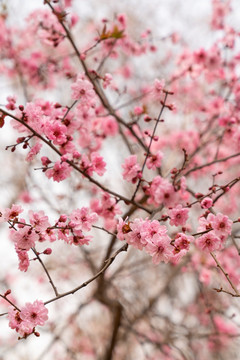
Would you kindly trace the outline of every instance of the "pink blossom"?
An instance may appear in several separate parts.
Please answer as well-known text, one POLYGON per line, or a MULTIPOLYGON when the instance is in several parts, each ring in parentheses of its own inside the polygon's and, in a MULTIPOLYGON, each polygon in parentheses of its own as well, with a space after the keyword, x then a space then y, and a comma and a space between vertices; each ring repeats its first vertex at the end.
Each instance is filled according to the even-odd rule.
POLYGON ((82 154, 81 159, 80 168, 81 166, 82 171, 87 173, 90 176, 94 175, 93 174, 93 168, 91 163, 87 155, 86 154, 82 154))
POLYGON ((24 227, 13 233, 13 239, 16 244, 16 248, 20 250, 23 250, 28 251, 30 248, 35 246, 35 242, 39 239, 39 237, 33 229, 27 226, 24 227))
POLYGON ((215 216, 213 214, 209 214, 207 218, 207 220, 205 217, 201 216, 198 221, 199 221, 199 225, 197 229, 198 232, 202 232, 208 230, 212 230, 211 220, 210 219, 215 216))
POLYGON ((16 106, 16 97, 15 95, 13 96, 8 96, 7 98, 8 104, 7 102, 6 108, 9 110, 15 110, 16 106))
POLYGON ((224 215, 220 213, 218 213, 214 218, 212 221, 212 227, 217 236, 222 236, 227 237, 231 233, 233 221, 229 219, 227 215, 224 215))
POLYGON ((157 155, 149 155, 146 162, 146 165, 148 169, 156 170, 157 167, 158 169, 161 165, 161 162, 163 157, 163 153, 160 151, 159 151, 155 154, 157 155))
POLYGON ((207 230, 213 230, 217 237, 219 237, 222 241, 223 242, 228 236, 231 232, 233 222, 229 219, 227 215, 222 215, 224 214, 219 213, 216 215, 209 213, 206 219, 202 217, 199 219, 199 223, 198 232, 204 231, 207 230))
POLYGON ((112 197, 106 192, 104 192, 101 198, 101 202, 99 199, 92 199, 91 202, 91 209, 97 213, 99 215, 103 217, 104 221, 107 219, 111 219, 110 220, 114 219, 117 214, 121 214, 122 212, 119 205, 116 201, 116 199, 112 197))
POLYGON ((208 251, 211 252, 215 250, 219 250, 221 248, 222 244, 220 238, 216 236, 216 234, 212 231, 209 232, 203 235, 196 239, 196 244, 198 248, 204 251, 208 251))
POLYGON ((19 262, 19 263, 18 267, 20 271, 24 271, 25 272, 27 271, 30 264, 30 263, 27 251, 23 250, 19 250, 16 246, 16 251, 18 256, 19 262))
POLYGON ((16 308, 12 308, 8 311, 9 327, 12 329, 16 329, 16 331, 18 330, 23 320, 22 319, 20 316, 20 312, 15 309, 16 308))
POLYGON ((95 105, 95 92, 93 88, 93 86, 89 81, 85 79, 84 75, 79 75, 76 81, 71 85, 72 93, 72 97, 75 101, 80 99, 82 105, 91 106, 95 105))
POLYGON ((214 318, 214 322, 216 326, 217 330, 218 331, 226 335, 235 335, 238 333, 238 329, 236 325, 228 323, 219 315, 215 315, 214 318))
POLYGON ((152 260, 154 264, 159 264, 162 260, 166 263, 168 263, 173 255, 173 248, 171 244, 170 245, 171 239, 166 235, 162 236, 158 234, 155 234, 152 239, 152 241, 148 242, 147 246, 145 248, 146 252, 152 256, 153 258, 152 260))
POLYGON ((164 236, 167 232, 167 230, 166 226, 162 225, 160 225, 159 221, 155 220, 151 221, 147 219, 142 223, 142 225, 140 230, 141 232, 141 236, 144 240, 145 245, 146 244, 149 242, 151 242, 154 235, 157 234, 161 236, 164 236))
POLYGON ((7 208, 1 211, 0 212, 0 223, 6 221, 17 221, 17 218, 19 214, 23 212, 22 206, 13 204, 11 208, 7 208))
POLYGON ((168 211, 168 213, 170 217, 170 223, 171 225, 180 226, 178 225, 184 226, 188 218, 188 214, 189 210, 188 208, 183 208, 182 205, 179 204, 174 208, 168 211))
POLYGON ((125 239, 125 235, 129 232, 131 231, 130 225, 129 221, 128 223, 121 218, 118 219, 117 228, 117 237, 118 239, 123 241, 125 239))
POLYGON ((93 152, 90 157, 91 159, 93 170, 100 176, 101 176, 105 173, 106 169, 105 170, 106 164, 103 159, 104 158, 97 153, 98 152, 93 152))
POLYGON ((133 183, 136 182, 137 178, 139 178, 141 175, 140 170, 140 166, 137 162, 137 157, 136 155, 132 155, 125 159, 125 163, 121 165, 124 170, 123 173, 123 178, 128 181, 133 183))
POLYGON ((69 177, 72 170, 72 168, 65 162, 57 161, 54 165, 52 169, 48 169, 46 172, 46 176, 50 179, 51 178, 53 178, 53 180, 59 182, 64 180, 69 177))
POLYGON ((16 330, 20 336, 22 336, 24 338, 33 333, 34 332, 34 328, 31 323, 27 321, 23 321, 20 325, 18 329, 16 329, 16 330))
POLYGON ((69 237, 70 231, 66 226, 65 224, 61 224, 60 221, 57 226, 62 228, 58 229, 57 234, 58 234, 58 238, 59 240, 63 240, 67 242, 68 244, 69 240, 69 237))
POLYGON ((28 204, 32 202, 33 200, 29 192, 27 191, 22 191, 19 196, 19 200, 20 200, 25 203, 28 204))
POLYGON ((79 230, 74 232, 78 233, 76 234, 68 237, 67 242, 69 244, 77 246, 88 245, 92 238, 91 236, 86 236, 81 232, 83 231, 79 230))
POLYGON ((77 230, 79 230, 90 231, 92 226, 98 219, 98 215, 94 212, 90 212, 89 208, 85 207, 80 208, 82 209, 77 209, 73 211, 69 217, 71 221, 69 224, 72 227, 77 230))
POLYGON ((134 113, 135 115, 139 115, 143 114, 144 110, 143 111, 143 107, 139 106, 136 106, 134 109, 134 113))
POLYGON ((36 300, 32 303, 26 303, 24 307, 21 310, 21 311, 20 315, 23 320, 24 321, 28 322, 34 327, 38 325, 43 326, 47 320, 48 318, 48 311, 43 302, 43 301, 36 300))
POLYGON ((46 167, 50 164, 51 164, 51 160, 49 160, 49 158, 45 156, 43 156, 42 158, 41 156, 41 161, 43 166, 46 167))
POLYGON ((112 75, 108 73, 106 73, 103 79, 103 88, 106 89, 110 84, 112 80, 112 75))
POLYGON ((32 324, 28 321, 23 320, 21 316, 22 314, 22 313, 18 311, 14 308, 15 309, 11 309, 8 311, 9 327, 16 330, 19 334, 20 336, 25 337, 33 332, 34 328, 32 324))
POLYGON ((126 238, 127 243, 140 250, 142 250, 145 245, 146 247, 146 239, 144 239, 141 235, 141 228, 144 222, 144 220, 136 218, 131 224, 130 222, 130 227, 131 231, 130 232, 126 232, 125 238, 126 238))
POLYGON ((148 200, 149 203, 153 203, 157 205, 163 204, 167 206, 170 206, 177 201, 177 196, 175 192, 174 193, 174 188, 172 184, 167 180, 169 179, 165 179, 158 175, 153 180, 150 185, 150 187, 146 189, 146 193, 151 196, 148 200))
POLYGON ((231 9, 230 5, 230 1, 226 1, 224 2, 220 0, 212 0, 213 8, 212 18, 211 21, 211 25, 213 29, 223 29, 224 27, 224 17, 229 13, 231 9))
POLYGON ((29 210, 29 217, 31 225, 35 228, 35 230, 40 232, 44 230, 48 227, 50 226, 50 224, 48 220, 48 216, 45 215, 43 211, 35 212, 34 212, 31 210, 29 210))
POLYGON ((67 127, 59 122, 57 121, 53 122, 46 122, 44 126, 44 132, 48 139, 52 140, 54 145, 60 145, 64 144, 67 140, 67 127))
POLYGON ((41 107, 36 104, 32 102, 31 103, 27 103, 24 110, 25 116, 25 121, 38 132, 41 133, 44 125, 45 120, 43 114, 41 107))
POLYGON ((158 100, 161 98, 163 87, 164 89, 165 84, 165 80, 164 79, 158 80, 160 79, 155 79, 154 84, 153 91, 153 95, 156 100, 158 100))
POLYGON ((108 136, 113 136, 117 135, 118 131, 118 124, 114 118, 110 117, 105 117, 107 118, 103 118, 101 122, 101 127, 104 135, 105 133, 108 136))
POLYGON ((185 256, 187 254, 187 250, 185 249, 180 250, 175 248, 174 250, 173 248, 173 251, 172 255, 170 259, 170 262, 175 265, 179 263, 183 256, 185 256))
POLYGON ((199 280, 203 283, 207 285, 209 285, 211 280, 211 275, 212 275, 210 270, 206 268, 202 268, 199 276, 199 280))
POLYGON ((195 239, 192 236, 184 234, 185 233, 178 233, 175 238, 174 245, 177 249, 181 250, 186 249, 184 250, 189 250, 190 243, 195 239))
POLYGON ((204 198, 201 202, 201 207, 205 209, 207 209, 211 207, 212 207, 213 203, 213 200, 211 198, 208 197, 204 198))
POLYGON ((117 15, 117 19, 122 26, 124 30, 125 26, 126 28, 127 22, 127 17, 125 13, 122 13, 117 15))
POLYGON ((26 157, 26 161, 32 161, 35 157, 40 151, 42 147, 42 144, 39 142, 37 142, 31 149, 29 152, 26 157))

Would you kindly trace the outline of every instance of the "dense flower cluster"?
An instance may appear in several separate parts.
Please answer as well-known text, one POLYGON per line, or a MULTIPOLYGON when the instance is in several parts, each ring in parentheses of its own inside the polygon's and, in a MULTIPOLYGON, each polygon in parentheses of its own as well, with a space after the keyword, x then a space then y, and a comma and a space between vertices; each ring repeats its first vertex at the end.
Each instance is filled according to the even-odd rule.
POLYGON ((34 332, 35 334, 35 327, 39 325, 43 326, 48 319, 48 311, 42 301, 37 300, 32 303, 26 303, 22 308, 20 312, 15 308, 9 310, 8 314, 9 322, 9 326, 14 329, 18 332, 20 336, 25 338, 29 335, 34 332))
MULTIPOLYGON (((202 349, 196 359, 218 358, 218 352, 227 351, 239 332, 233 316, 231 298, 240 297, 239 216, 240 101, 238 31, 225 22, 231 11, 231 1, 212 0, 211 29, 218 35, 212 37, 212 45, 192 49, 176 32, 161 38, 161 44, 170 42, 174 50, 165 51, 151 30, 147 29, 134 40, 128 31, 126 14, 116 14, 111 20, 104 18, 100 24, 88 23, 86 32, 79 31, 82 23, 75 14, 71 14, 72 0, 44 0, 44 8, 34 12, 27 20, 26 28, 18 31, 8 25, 4 14, 0 16, 0 38, 1 74, 13 83, 20 82, 26 99, 21 103, 19 93, 9 95, 0 107, 0 131, 4 131, 8 120, 16 134, 15 140, 5 148, 18 155, 12 160, 18 162, 22 153, 27 165, 26 173, 16 186, 19 192, 11 203, 0 208, 0 221, 9 227, 10 238, 17 257, 19 270, 30 276, 33 262, 39 265, 55 296, 44 302, 38 299, 19 308, 10 290, 0 295, 1 305, 11 307, 3 315, 8 314, 9 327, 25 338, 32 334, 39 335, 34 328, 45 325, 48 318, 48 311, 45 305, 75 293, 92 282, 96 284, 64 325, 69 331, 66 337, 56 331, 59 327, 50 326, 56 342, 61 339, 67 353, 58 357, 64 359, 75 353, 84 358, 133 358, 142 352, 146 358, 168 360, 193 357, 202 349), (165 80, 145 71, 142 75, 141 61, 158 52, 156 70, 166 68, 165 80), (86 324, 76 320, 79 312, 93 304, 102 309, 86 324), (113 318, 111 331, 103 333, 110 325, 102 326, 102 314, 108 311, 103 320, 113 318), (115 266, 111 266, 120 252, 128 251, 127 256, 115 266), (181 293, 186 280, 191 286, 190 296, 181 293), (95 331, 101 333, 101 342, 95 344, 95 331), (59 280, 66 291, 61 293, 55 283, 59 280), (225 301, 217 295, 222 292, 230 299, 225 301), (33 169, 41 181, 34 183, 33 169), (64 100, 60 95, 64 83, 64 100), (66 251, 57 252, 62 245, 66 251), (83 282, 77 280, 84 274, 83 282), (138 351, 138 346, 142 346, 144 351, 138 351)), ((11 274, 1 281, 5 287, 11 279, 11 274)), ((13 179, 18 179, 18 168, 15 164, 13 179)), ((45 281, 42 275, 38 277, 39 288, 45 281)), ((226 358, 234 358, 227 353, 226 358)))

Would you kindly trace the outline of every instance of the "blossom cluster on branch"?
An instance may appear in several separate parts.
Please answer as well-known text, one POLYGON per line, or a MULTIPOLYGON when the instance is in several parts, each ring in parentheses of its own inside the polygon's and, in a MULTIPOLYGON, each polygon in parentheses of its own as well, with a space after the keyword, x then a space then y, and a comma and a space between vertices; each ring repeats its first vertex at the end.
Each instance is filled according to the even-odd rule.
POLYGON ((83 339, 83 343, 68 339, 63 356, 56 345, 57 358, 64 360, 84 355, 91 359, 132 359, 142 346, 148 359, 202 359, 199 349, 205 344, 204 357, 210 359, 225 350, 227 358, 238 359, 234 351, 239 335, 239 321, 234 321, 234 316, 239 314, 240 285, 240 248, 238 242, 240 235, 239 195, 240 185, 240 139, 239 32, 226 21, 231 13, 231 1, 212 0, 211 31, 217 34, 210 46, 193 50, 175 33, 161 39, 161 44, 172 48, 172 56, 160 59, 154 77, 149 69, 152 55, 156 56, 161 49, 151 29, 131 36, 128 27, 128 18, 124 13, 86 26, 86 32, 77 37, 81 22, 73 11, 72 0, 43 0, 44 6, 29 16, 24 27, 17 29, 8 25, 6 13, 0 16, 1 75, 20 82, 23 97, 17 91, 1 101, 0 130, 3 134, 9 122, 14 132, 14 143, 6 145, 6 150, 27 166, 24 192, 19 192, 14 202, 0 208, 0 223, 9 227, 9 237, 15 250, 18 261, 18 268, 26 277, 36 262, 41 267, 41 282, 47 283, 53 293, 43 300, 40 290, 38 299, 20 306, 21 301, 6 280, 0 295, 2 311, 8 320, 9 327, 17 332, 20 339, 41 335, 35 327, 48 326, 55 330, 55 344, 61 337, 51 323, 51 312, 47 308, 48 304, 59 302, 87 286, 92 293, 84 305, 88 307, 92 299, 102 306, 110 318, 105 329, 98 330, 102 312, 101 307, 89 329, 80 327, 72 313, 63 327, 83 339), (181 281, 193 282, 190 299, 187 295, 177 307, 182 323, 178 323, 170 311, 161 313, 162 305, 176 306, 170 294, 182 290, 181 281), (78 272, 71 269, 80 262, 88 277, 78 281, 78 272), (58 186, 68 201, 63 207, 54 186, 58 186), (145 63, 144 76, 140 76, 138 63, 143 57, 145 63), (143 266, 137 273, 134 286, 129 278, 139 266, 143 266), (92 333, 97 332, 101 345, 98 351, 92 333), (30 186, 34 176, 38 176, 42 184, 30 186), (125 343, 127 336, 129 343, 132 353, 128 355, 125 343), (131 304, 134 298, 138 305, 132 311, 131 304), (231 306, 236 311, 231 317, 228 310, 231 306), (58 246, 64 246, 60 256, 58 246), (41 200, 34 199, 34 190, 37 195, 41 200), (125 283, 121 279, 127 273, 125 283), (56 95, 51 101, 51 92, 56 95), (73 357, 68 357, 68 348, 73 357))

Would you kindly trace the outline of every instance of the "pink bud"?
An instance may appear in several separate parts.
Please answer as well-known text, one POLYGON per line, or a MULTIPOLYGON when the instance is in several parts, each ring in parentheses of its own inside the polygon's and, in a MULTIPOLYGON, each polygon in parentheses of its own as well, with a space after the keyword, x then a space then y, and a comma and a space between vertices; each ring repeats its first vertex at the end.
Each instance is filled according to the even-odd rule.
POLYGON ((5 298, 6 297, 10 294, 11 294, 11 290, 9 288, 4 294, 5 298))
POLYGON ((52 253, 52 249, 50 248, 48 248, 44 250, 43 254, 50 255, 52 253))

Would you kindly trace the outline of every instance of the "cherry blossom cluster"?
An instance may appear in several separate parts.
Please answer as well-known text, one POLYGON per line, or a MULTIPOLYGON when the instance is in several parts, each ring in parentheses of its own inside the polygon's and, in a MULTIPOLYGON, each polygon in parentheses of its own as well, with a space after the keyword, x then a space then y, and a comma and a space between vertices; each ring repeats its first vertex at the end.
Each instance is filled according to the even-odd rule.
POLYGON ((19 334, 21 338, 25 338, 33 333, 37 336, 39 336, 39 334, 35 329, 36 326, 43 326, 48 319, 48 311, 43 302, 39 300, 36 300, 32 303, 27 303, 19 310, 15 308, 11 308, 8 313, 9 325, 11 329, 15 329, 18 334, 19 334))
POLYGON ((219 250, 223 248, 228 237, 231 234, 233 221, 229 219, 229 217, 220 213, 216 215, 210 213, 206 218, 202 216, 199 220, 198 232, 207 232, 201 236, 197 238, 196 243, 200 249, 210 251, 219 250))
POLYGON ((177 233, 176 238, 172 241, 167 234, 168 230, 166 226, 162 225, 156 220, 151 221, 151 220, 136 219, 131 222, 127 222, 120 219, 117 227, 118 231, 117 236, 120 240, 126 240, 128 244, 140 250, 145 250, 152 258, 153 264, 158 264, 162 261, 166 263, 170 262, 176 263, 187 253, 190 247, 190 243, 192 243, 194 239, 192 236, 181 233, 177 233))
MULTIPOLYGON (((48 318, 47 304, 74 293, 94 281, 96 286, 91 294, 94 303, 99 302, 113 317, 112 339, 105 346, 106 336, 101 339, 107 351, 105 356, 99 355, 87 334, 85 344, 91 358, 113 358, 114 346, 119 359, 126 358, 119 334, 132 330, 132 335, 156 348, 148 358, 176 359, 175 329, 178 325, 167 312, 158 313, 159 322, 158 326, 150 314, 163 308, 160 298, 164 294, 170 297, 185 276, 195 280, 192 298, 179 303, 178 314, 189 326, 185 344, 180 340, 180 353, 184 355, 186 348, 194 352, 207 342, 206 358, 231 344, 231 338, 238 335, 237 326, 228 317, 229 300, 224 301, 216 297, 222 292, 231 298, 240 297, 239 201, 240 181, 239 173, 240 139, 239 31, 228 24, 226 19, 231 12, 231 1, 212 0, 212 17, 209 24, 215 33, 211 45, 192 49, 176 32, 159 39, 148 28, 134 38, 128 30, 128 20, 126 14, 115 14, 111 19, 103 18, 101 22, 87 24, 87 32, 80 31, 82 22, 71 11, 72 0, 44 0, 44 8, 33 12, 27 19, 26 27, 17 31, 0 15, 0 38, 1 72, 6 78, 22 84, 25 101, 17 94, 9 94, 0 107, 0 131, 4 131, 9 121, 16 134, 12 145, 7 145, 6 150, 24 157, 28 167, 30 179, 33 169, 48 179, 52 197, 58 199, 54 186, 68 187, 71 210, 52 209, 53 215, 46 215, 46 210, 33 210, 38 207, 29 190, 17 195, 17 200, 0 210, 0 222, 10 227, 10 238, 17 254, 19 270, 26 273, 32 260, 38 261, 54 293, 54 297, 46 301, 36 300, 19 308, 15 299, 9 299, 10 290, 0 297, 12 307, 7 312, 10 327, 23 339, 32 334, 39 335, 35 328, 44 325, 48 318), (61 240, 67 245, 80 246, 82 262, 92 274, 87 281, 76 285, 76 271, 72 273, 75 286, 60 294, 51 275, 51 261, 55 254, 55 243, 61 240), (127 307, 137 295, 128 293, 128 282, 121 284, 121 271, 130 271, 132 264, 127 260, 114 270, 107 270, 120 252, 128 251, 129 257, 138 264, 138 258, 146 258, 149 270, 148 287, 142 315, 137 313, 141 306, 130 312, 127 307), (160 267, 162 288, 155 292, 150 283, 160 267), (151 53, 159 53, 159 60, 154 76, 151 71, 151 53), (173 331, 165 338, 166 328, 160 328, 165 319, 172 322, 173 331), (172 45, 172 51, 162 51, 163 43, 172 45), (119 171, 116 175, 111 166, 113 160, 119 171), (28 206, 28 216, 24 215, 23 203, 28 206), (58 96, 64 83, 64 99, 58 96), (138 63, 142 62, 146 68, 144 73, 138 63), (43 244, 48 243, 43 251, 37 251, 43 244), (146 313, 153 322, 143 320, 146 313), (194 333, 200 327, 199 331, 195 342, 194 333), (50 102, 49 90, 54 94, 50 102), (84 248, 91 243, 90 251, 84 248), (100 242, 101 234, 106 237, 100 242)), ((84 337, 74 316, 68 319, 74 340, 84 337)), ((68 246, 73 263, 79 264, 74 247, 68 246)), ((57 269, 72 272, 55 257, 57 269)), ((140 274, 136 287, 145 290, 140 274)), ((87 299, 85 306, 93 303, 87 299)))
MULTIPOLYGON (((26 272, 30 264, 28 253, 28 251, 35 248, 38 242, 42 242, 46 241, 53 242, 57 240, 64 240, 67 244, 80 245, 81 246, 87 244, 91 241, 92 237, 91 235, 85 235, 84 232, 88 232, 92 229, 92 225, 99 219, 97 213, 91 211, 86 207, 79 209, 73 210, 69 216, 62 214, 52 227, 50 224, 48 218, 43 211, 35 212, 29 209, 29 225, 24 218, 20 218, 19 215, 24 211, 20 205, 12 205, 12 207, 1 210, 0 217, 0 222, 8 222, 11 229, 11 238, 14 243, 16 252, 19 260, 19 269, 26 272)), ((52 252, 51 248, 46 248, 42 253, 49 256, 52 252)))

